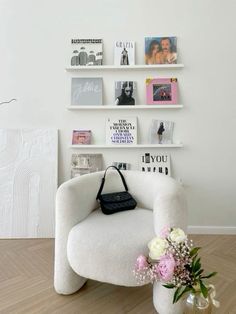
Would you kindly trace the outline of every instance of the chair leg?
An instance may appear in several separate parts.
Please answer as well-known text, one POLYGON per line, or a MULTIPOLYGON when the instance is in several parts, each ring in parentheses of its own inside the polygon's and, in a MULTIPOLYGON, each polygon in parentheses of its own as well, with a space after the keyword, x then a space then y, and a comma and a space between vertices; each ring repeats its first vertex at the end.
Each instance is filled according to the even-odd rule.
POLYGON ((159 282, 155 282, 153 286, 153 300, 154 306, 156 310, 159 314, 183 314, 184 312, 184 304, 181 300, 174 304, 172 302, 174 293, 174 289, 168 289, 162 286, 163 285, 159 282))
POLYGON ((59 272, 55 269, 54 278, 54 287, 57 293, 60 294, 67 295, 75 293, 77 291, 82 288, 82 286, 86 283, 87 279, 82 277, 77 274, 69 267, 66 269, 64 269, 59 272))

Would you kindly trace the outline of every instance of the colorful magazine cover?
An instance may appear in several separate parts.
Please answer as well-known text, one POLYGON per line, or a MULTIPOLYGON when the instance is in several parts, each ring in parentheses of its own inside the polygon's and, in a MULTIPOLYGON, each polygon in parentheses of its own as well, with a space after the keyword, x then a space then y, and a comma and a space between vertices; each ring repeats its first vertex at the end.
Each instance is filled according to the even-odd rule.
POLYGON ((103 52, 102 39, 78 39, 74 38, 76 39, 71 39, 71 54, 70 65, 74 67, 75 66, 81 66, 102 65, 103 57, 103 52))
POLYGON ((140 170, 144 172, 152 172, 161 173, 166 175, 171 176, 170 159, 170 155, 166 153, 159 153, 155 154, 148 152, 147 152, 142 155, 141 154, 140 166, 140 170))
POLYGON ((106 144, 109 145, 130 145, 137 144, 137 119, 136 117, 132 117, 126 118, 121 117, 119 118, 107 118, 106 123, 106 144))
POLYGON ((150 78, 146 79, 146 100, 147 104, 151 105, 155 104, 159 104, 163 105, 168 104, 177 104, 178 101, 177 96, 177 90, 178 92, 177 83, 177 78, 150 78))
POLYGON ((114 53, 114 64, 123 66, 124 65, 128 66, 129 65, 134 65, 135 63, 135 42, 133 41, 117 41, 115 42, 114 53))
POLYGON ((101 171, 102 169, 102 154, 72 154, 71 161, 71 178, 94 172, 101 171))
POLYGON ((71 106, 78 106, 82 105, 83 106, 102 105, 103 95, 103 82, 102 78, 96 78, 98 77, 93 78, 82 77, 78 78, 72 78, 71 89, 71 106))
POLYGON ((91 144, 91 130, 73 130, 72 143, 72 145, 87 145, 91 144))
POLYGON ((173 134, 174 122, 170 121, 158 120, 152 120, 151 126, 150 129, 150 140, 151 144, 172 144, 173 140, 173 134))
POLYGON ((124 106, 128 106, 135 105, 136 103, 136 82, 130 81, 118 81, 116 82, 115 83, 115 105, 124 106))
POLYGON ((177 62, 177 37, 146 37, 145 40, 145 62, 147 65, 160 64, 176 64, 177 62))

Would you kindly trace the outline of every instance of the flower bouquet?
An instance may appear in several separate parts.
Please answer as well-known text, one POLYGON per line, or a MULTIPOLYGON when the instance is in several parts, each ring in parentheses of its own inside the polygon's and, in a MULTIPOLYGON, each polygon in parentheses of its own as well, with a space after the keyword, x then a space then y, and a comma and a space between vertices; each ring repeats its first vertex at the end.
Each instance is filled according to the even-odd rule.
MULTIPOLYGON (((206 275, 201 266, 201 260, 198 256, 199 247, 193 247, 192 239, 190 241, 182 229, 165 227, 162 231, 160 235, 152 239, 148 244, 149 252, 149 256, 140 255, 137 259, 135 266, 134 273, 139 283, 143 284, 150 282, 160 281, 165 288, 172 289, 176 289, 173 298, 173 303, 175 303, 187 293, 195 294, 200 292, 205 299, 211 294, 209 292, 212 286, 206 285, 206 280, 217 274, 213 272, 206 275)), ((218 307, 220 303, 212 299, 213 304, 218 307)))

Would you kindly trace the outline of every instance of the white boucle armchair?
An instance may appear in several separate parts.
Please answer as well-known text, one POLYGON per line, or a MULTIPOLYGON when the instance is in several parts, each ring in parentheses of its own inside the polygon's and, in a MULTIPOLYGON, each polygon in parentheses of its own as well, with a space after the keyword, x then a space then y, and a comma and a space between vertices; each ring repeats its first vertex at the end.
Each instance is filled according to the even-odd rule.
MULTIPOLYGON (((147 254, 147 244, 165 225, 181 227, 186 231, 187 221, 187 214, 186 203, 182 187, 173 179, 162 174, 146 173, 135 171, 122 171, 130 192, 138 204, 136 209, 107 216, 102 213, 96 200, 96 196, 104 172, 98 172, 86 175, 67 181, 59 187, 56 199, 56 223, 55 246, 55 265, 54 282, 55 290, 60 294, 72 294, 81 288, 88 279, 124 286, 134 286, 138 285, 132 273, 136 259, 141 254, 147 254)), ((173 290, 163 288, 160 283, 155 283, 153 290, 153 299, 154 305, 159 314, 176 314, 181 313, 181 303, 172 305, 173 290)), ((123 187, 117 171, 109 171, 107 175, 103 193, 122 191, 123 187)))

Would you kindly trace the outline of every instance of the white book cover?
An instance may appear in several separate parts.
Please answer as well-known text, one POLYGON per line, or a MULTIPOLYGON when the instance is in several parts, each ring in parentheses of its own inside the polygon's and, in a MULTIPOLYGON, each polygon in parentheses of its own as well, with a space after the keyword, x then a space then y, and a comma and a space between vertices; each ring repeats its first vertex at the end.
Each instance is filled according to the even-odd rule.
POLYGON ((114 51, 114 64, 117 65, 134 65, 135 63, 135 42, 133 41, 117 41, 115 42, 114 51))
POLYGON ((147 152, 142 155, 141 154, 140 166, 140 170, 144 172, 152 172, 161 173, 166 175, 171 176, 170 159, 170 155, 166 153, 153 153, 147 152))
POLYGON ((109 145, 133 145, 137 144, 137 118, 135 117, 120 117, 118 118, 107 118, 106 123, 106 144, 109 145))
POLYGON ((103 162, 102 159, 102 154, 72 154, 71 159, 71 178, 73 178, 77 176, 81 176, 81 175, 99 171, 103 170, 102 169, 103 162))
POLYGON ((150 129, 150 143, 153 144, 172 144, 173 142, 173 134, 174 122, 170 121, 158 120, 152 120, 151 126, 150 129))
POLYGON ((71 38, 70 59, 70 65, 73 66, 91 66, 102 65, 103 61, 103 50, 102 39, 87 39, 73 38, 72 40, 71 38))

